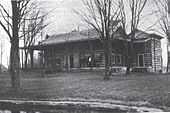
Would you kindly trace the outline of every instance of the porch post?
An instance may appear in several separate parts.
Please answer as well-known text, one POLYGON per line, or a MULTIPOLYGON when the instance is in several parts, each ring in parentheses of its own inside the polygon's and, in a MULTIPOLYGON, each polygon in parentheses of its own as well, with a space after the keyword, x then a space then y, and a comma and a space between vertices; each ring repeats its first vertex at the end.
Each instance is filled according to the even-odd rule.
POLYGON ((67 52, 66 57, 66 71, 68 71, 69 73, 70 69, 70 56, 67 52))
POLYGON ((70 66, 69 53, 69 45, 67 43, 65 46, 65 61, 66 59, 65 63, 65 67, 67 72, 71 71, 70 70, 70 66))
POLYGON ((155 63, 156 59, 155 52, 156 54, 155 45, 155 38, 153 42, 154 44, 153 43, 154 47, 153 50, 154 48, 154 70, 156 73, 157 68, 156 70, 156 61, 155 63))
POLYGON ((75 68, 79 68, 79 52, 78 54, 77 52, 73 54, 73 63, 75 68))

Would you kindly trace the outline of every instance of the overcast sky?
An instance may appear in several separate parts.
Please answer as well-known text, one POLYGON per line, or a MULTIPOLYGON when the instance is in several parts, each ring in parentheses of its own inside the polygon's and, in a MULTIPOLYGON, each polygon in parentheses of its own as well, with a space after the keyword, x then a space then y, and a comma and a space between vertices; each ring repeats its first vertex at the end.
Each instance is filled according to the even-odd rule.
MULTIPOLYGON (((46 29, 44 34, 49 34, 49 35, 67 32, 69 32, 79 27, 81 29, 85 29, 84 24, 81 20, 79 16, 74 13, 74 10, 82 10, 83 6, 83 5, 81 0, 38 0, 42 2, 41 3, 40 7, 44 8, 43 9, 43 12, 49 12, 50 10, 50 13, 46 19, 46 22, 50 24, 46 29)), ((152 13, 155 8, 152 4, 153 1, 152 0, 148 0, 151 2, 148 2, 148 3, 143 14, 143 20, 140 24, 139 28, 144 31, 147 30, 147 32, 153 32, 148 29, 148 27, 157 21, 157 17, 155 15, 149 16, 148 14, 152 13)), ((7 36, 3 31, 4 30, 0 29, 0 33, 1 37, 5 38, 5 40, 3 40, 4 49, 4 53, 3 56, 9 56, 9 51, 10 47, 9 40, 7 36)), ((1 0, 0 3, 2 3, 6 5, 6 6, 10 8, 9 4, 11 4, 6 0, 1 0)), ((7 65, 7 57, 3 57, 3 64, 7 65)), ((154 29, 158 29, 156 30, 160 31, 156 25, 154 28, 154 29)), ((164 56, 166 56, 166 51, 165 51, 163 53, 164 56)), ((162 45, 165 45, 165 42, 163 41, 162 45)), ((163 51, 166 48, 162 46, 164 48, 163 51)), ((163 61, 166 62, 166 59, 163 61)))
MULTIPOLYGON (((82 0, 48 0, 50 1, 46 1, 42 4, 45 10, 48 11, 52 9, 54 9, 52 13, 49 15, 47 20, 51 23, 47 29, 48 33, 51 34, 55 33, 53 34, 64 32, 69 32, 72 30, 77 28, 78 26, 83 29, 85 25, 84 24, 81 20, 79 16, 76 14, 75 14, 74 10, 78 10, 77 11, 84 9, 83 6, 82 0)), ((140 23, 139 28, 145 31, 150 32, 152 31, 148 30, 148 26, 153 25, 156 21, 158 18, 154 15, 150 16, 149 14, 153 13, 153 12, 155 8, 151 2, 154 0, 147 0, 149 1, 145 8, 144 12, 142 15, 142 20, 140 23)), ((158 29, 156 26, 153 28, 158 29)))

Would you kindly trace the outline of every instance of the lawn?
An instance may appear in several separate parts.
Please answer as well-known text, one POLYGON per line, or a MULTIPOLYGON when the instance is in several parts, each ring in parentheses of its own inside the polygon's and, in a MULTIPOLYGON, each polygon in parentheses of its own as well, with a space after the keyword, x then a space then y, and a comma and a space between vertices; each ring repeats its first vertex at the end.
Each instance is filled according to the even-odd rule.
POLYGON ((110 80, 107 81, 103 80, 103 74, 99 72, 96 73, 92 72, 76 72, 72 73, 64 73, 50 74, 42 76, 41 74, 35 73, 22 73, 21 77, 21 81, 22 89, 20 93, 16 95, 9 92, 10 83, 9 74, 0 74, 0 86, 1 90, 0 91, 1 99, 12 98, 17 98, 38 99, 49 99, 68 98, 72 98, 95 99, 113 100, 134 101, 147 101, 155 105, 170 106, 170 75, 146 74, 132 74, 127 76, 121 75, 112 76, 110 80))

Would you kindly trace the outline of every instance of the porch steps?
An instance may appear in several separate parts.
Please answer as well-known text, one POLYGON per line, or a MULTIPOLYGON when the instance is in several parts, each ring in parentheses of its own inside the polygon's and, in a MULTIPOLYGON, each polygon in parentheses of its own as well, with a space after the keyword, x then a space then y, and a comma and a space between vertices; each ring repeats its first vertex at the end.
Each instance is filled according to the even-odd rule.
POLYGON ((125 74, 126 72, 126 70, 127 68, 123 66, 113 66, 111 69, 112 75, 119 74, 125 74))
POLYGON ((150 69, 147 67, 134 67, 132 70, 132 72, 144 73, 149 72, 150 72, 150 69))

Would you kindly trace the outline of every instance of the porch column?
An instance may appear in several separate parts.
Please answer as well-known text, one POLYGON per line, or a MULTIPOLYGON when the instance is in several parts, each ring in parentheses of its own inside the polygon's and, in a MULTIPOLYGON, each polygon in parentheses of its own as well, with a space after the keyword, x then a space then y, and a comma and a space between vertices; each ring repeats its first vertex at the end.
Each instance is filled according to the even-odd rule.
POLYGON ((65 59, 65 65, 66 71, 70 71, 70 58, 69 54, 66 54, 65 59))
POLYGON ((69 53, 67 57, 68 63, 68 71, 70 71, 70 57, 69 53))
POLYGON ((79 66, 79 53, 74 53, 73 56, 73 60, 74 58, 73 63, 74 61, 74 66, 75 68, 79 68, 80 64, 79 66))

